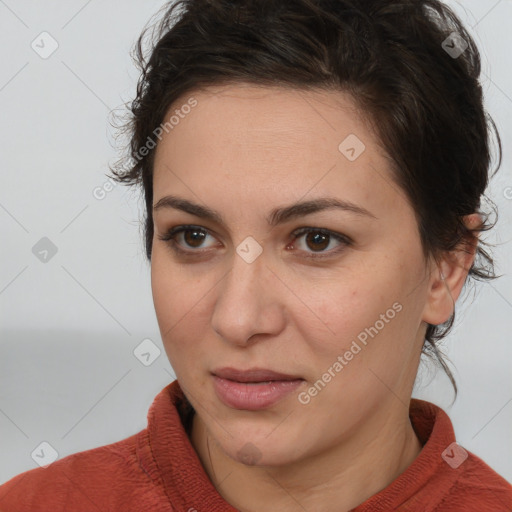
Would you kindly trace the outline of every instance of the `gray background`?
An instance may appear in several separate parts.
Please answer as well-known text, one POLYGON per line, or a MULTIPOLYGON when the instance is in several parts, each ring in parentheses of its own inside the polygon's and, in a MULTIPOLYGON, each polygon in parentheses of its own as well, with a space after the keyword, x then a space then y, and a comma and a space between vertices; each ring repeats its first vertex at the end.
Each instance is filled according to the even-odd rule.
MULTIPOLYGON (((1 228, 0 301, 0 482, 37 465, 31 455, 45 440, 62 456, 121 440, 145 428, 147 410, 156 394, 175 377, 162 347, 151 295, 149 265, 145 262, 139 221, 143 204, 139 193, 118 185, 99 201, 92 192, 106 182, 107 165, 117 158, 108 113, 133 97, 138 75, 128 54, 143 26, 164 2, 155 0, 53 1, 0 0, 0 67, 1 153, 0 222, 1 228), (146 338, 161 349, 161 355, 146 367, 132 352, 146 338), (45 60, 30 45, 45 30, 60 46, 45 60), (31 250, 45 236, 58 250, 45 264, 31 250)), ((484 459, 492 467, 512 482, 511 436, 512 416, 511 357, 512 298, 511 257, 512 177, 509 165, 512 154, 512 78, 510 58, 512 43, 512 1, 470 0, 461 5, 450 1, 474 36, 482 52, 486 106, 498 125, 504 144, 504 164, 487 192, 499 207, 500 218, 496 231, 484 239, 499 244, 494 253, 501 279, 474 287, 459 300, 455 328, 443 345, 452 362, 461 393, 453 406, 451 388, 445 376, 430 365, 422 366, 414 395, 442 406, 451 416, 459 443, 484 459)), ((45 39, 44 48, 48 50, 52 41, 45 39)))

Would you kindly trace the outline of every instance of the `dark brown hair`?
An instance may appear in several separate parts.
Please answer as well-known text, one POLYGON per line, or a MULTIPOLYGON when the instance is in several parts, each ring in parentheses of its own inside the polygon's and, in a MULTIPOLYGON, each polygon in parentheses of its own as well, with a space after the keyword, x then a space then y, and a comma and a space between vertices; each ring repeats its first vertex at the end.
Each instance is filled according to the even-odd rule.
MULTIPOLYGON (((475 43, 455 13, 437 0, 179 0, 163 6, 157 14, 160 20, 145 27, 137 42, 133 56, 141 72, 136 97, 130 105, 128 121, 123 124, 122 131, 129 134, 129 151, 111 168, 113 180, 130 185, 141 184, 145 199, 145 250, 150 262, 153 236, 152 204, 153 200, 153 149, 141 157, 141 149, 154 139, 155 129, 162 124, 170 106, 185 95, 212 85, 244 83, 292 88, 349 92, 376 133, 389 158, 395 183, 404 190, 415 211, 425 257, 440 257, 443 253, 478 242, 476 258, 467 276, 480 280, 495 279, 493 258, 481 247, 487 243, 474 236, 493 227, 480 203, 489 182, 491 127, 496 136, 499 159, 496 172, 501 164, 501 141, 494 122, 484 109, 482 89, 479 80, 481 68, 480 55, 475 43), (483 224, 468 230, 462 216, 480 212, 483 224), (149 47, 146 55, 143 48, 147 41, 149 47)), ((453 377, 436 344, 453 326, 455 310, 452 317, 440 326, 428 324, 423 352, 437 359, 457 390, 453 377)))

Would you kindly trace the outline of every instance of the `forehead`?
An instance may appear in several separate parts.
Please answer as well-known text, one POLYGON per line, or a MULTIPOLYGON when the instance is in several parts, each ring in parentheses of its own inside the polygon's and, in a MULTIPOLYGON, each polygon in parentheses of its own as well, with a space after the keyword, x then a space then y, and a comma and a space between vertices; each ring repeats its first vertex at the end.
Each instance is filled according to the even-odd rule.
POLYGON ((323 195, 334 190, 343 192, 348 200, 367 202, 374 193, 384 197, 401 192, 392 184, 388 169, 390 163, 374 134, 368 127, 350 94, 340 91, 310 91, 276 87, 265 87, 243 84, 235 84, 209 88, 184 95, 172 104, 163 122, 173 115, 180 120, 168 133, 164 132, 156 150, 154 176, 155 197, 161 191, 181 189, 189 194, 191 190, 199 197, 211 196, 213 188, 238 189, 238 199, 260 192, 273 195, 278 191, 295 201, 314 189, 323 195), (189 104, 196 104, 193 108, 181 108, 189 104))
POLYGON ((313 150, 318 156, 338 156, 338 145, 349 135, 356 135, 370 151, 379 150, 379 141, 364 122, 360 111, 351 95, 343 91, 307 90, 282 87, 266 87, 243 83, 213 86, 185 94, 173 102, 163 119, 162 125, 167 124, 167 128, 162 133, 162 142, 158 144, 156 157, 170 150, 175 154, 194 146, 201 152, 206 144, 210 158, 216 154, 236 153, 242 143, 246 152, 253 150, 264 153, 294 146, 294 153, 303 153, 313 150))
POLYGON ((368 127, 364 125, 362 115, 351 95, 341 90, 337 91, 296 89, 287 87, 267 87, 248 84, 229 84, 231 85, 213 86, 184 95, 175 101, 168 110, 167 119, 193 98, 197 102, 196 106, 183 116, 178 126, 172 130, 176 134, 183 131, 184 124, 194 128, 198 134, 216 137, 229 136, 237 138, 250 134, 254 137, 279 134, 282 139, 300 140, 313 134, 324 136, 326 131, 338 132, 341 136, 344 128, 359 132, 367 138, 374 134, 366 134, 368 127))

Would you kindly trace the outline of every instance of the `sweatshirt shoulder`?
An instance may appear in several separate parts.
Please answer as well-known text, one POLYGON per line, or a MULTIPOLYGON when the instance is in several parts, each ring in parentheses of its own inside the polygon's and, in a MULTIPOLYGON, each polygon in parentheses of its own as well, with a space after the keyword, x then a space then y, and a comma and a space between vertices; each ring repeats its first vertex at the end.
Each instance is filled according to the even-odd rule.
POLYGON ((449 492, 435 510, 437 512, 448 510, 471 512, 512 512, 512 485, 477 456, 468 451, 468 458, 458 467, 449 469, 458 473, 449 492))
POLYGON ((109 496, 109 501, 114 502, 117 489, 126 492, 132 480, 136 479, 138 473, 145 477, 139 465, 137 457, 137 442, 146 431, 142 431, 123 440, 107 445, 72 454, 57 460, 48 466, 31 469, 16 476, 0 486, 0 512, 33 512, 47 510, 60 511, 73 502, 83 507, 74 510, 87 510, 94 509, 94 505, 100 508, 106 504, 102 501, 104 496, 109 496))

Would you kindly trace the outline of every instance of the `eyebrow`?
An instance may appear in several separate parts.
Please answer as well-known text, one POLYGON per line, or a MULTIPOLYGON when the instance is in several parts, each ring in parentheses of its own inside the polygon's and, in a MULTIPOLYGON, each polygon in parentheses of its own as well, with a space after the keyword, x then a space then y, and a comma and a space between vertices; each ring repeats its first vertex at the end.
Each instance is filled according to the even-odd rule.
MULTIPOLYGON (((296 218, 317 212, 330 209, 339 209, 353 213, 359 216, 365 216, 377 219, 375 215, 366 209, 351 202, 330 197, 326 197, 293 204, 285 207, 281 207, 274 209, 266 219, 270 226, 275 226, 296 218)), ((177 209, 198 217, 210 220, 223 225, 224 221, 220 213, 210 208, 176 196, 169 195, 161 198, 153 207, 153 212, 165 209, 177 209)))

